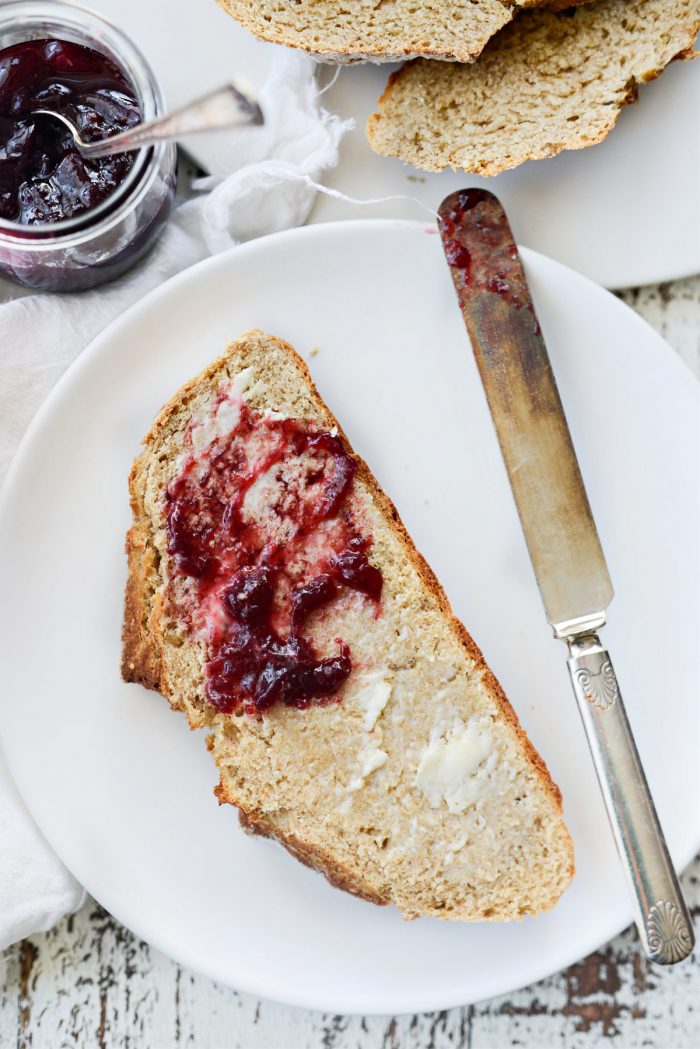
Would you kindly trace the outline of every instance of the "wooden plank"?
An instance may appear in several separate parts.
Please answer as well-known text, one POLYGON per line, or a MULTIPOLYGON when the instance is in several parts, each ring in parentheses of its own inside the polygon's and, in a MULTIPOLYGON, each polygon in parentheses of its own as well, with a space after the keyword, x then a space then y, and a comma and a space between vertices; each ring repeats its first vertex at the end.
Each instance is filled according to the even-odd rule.
POLYGON ((700 377, 700 277, 693 277, 682 281, 628 290, 618 293, 618 297, 633 309, 670 343, 696 376, 700 377))
POLYGON ((17 1039, 18 1025, 20 976, 19 967, 20 945, 15 945, 0 955, 0 1047, 14 1046, 17 1039))

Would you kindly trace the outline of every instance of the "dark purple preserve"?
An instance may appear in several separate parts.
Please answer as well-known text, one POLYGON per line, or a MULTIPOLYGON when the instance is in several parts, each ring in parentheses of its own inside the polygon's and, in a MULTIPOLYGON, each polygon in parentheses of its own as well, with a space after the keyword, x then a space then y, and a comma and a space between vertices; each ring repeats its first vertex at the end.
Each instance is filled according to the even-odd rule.
POLYGON ((69 130, 52 117, 34 114, 35 109, 47 108, 71 119, 85 142, 100 139, 130 128, 142 119, 135 89, 109 57, 86 46, 64 40, 28 40, 0 50, 0 218, 28 226, 57 222, 81 215, 105 201, 124 180, 134 164, 135 153, 85 160, 75 147, 69 130))
POLYGON ((353 667, 350 647, 336 637, 337 650, 322 659, 306 629, 308 616, 331 605, 346 590, 356 591, 375 603, 378 615, 383 585, 382 571, 367 560, 373 538, 358 531, 350 506, 357 463, 338 434, 315 430, 296 419, 267 419, 242 402, 236 427, 209 449, 206 470, 204 454, 189 458, 167 489, 166 503, 169 550, 178 572, 191 579, 188 591, 202 607, 218 609, 209 641, 206 693, 211 703, 222 713, 241 711, 257 717, 277 703, 304 709, 315 703, 335 702, 353 667), (270 503, 269 520, 284 524, 285 541, 274 540, 266 527, 243 514, 246 495, 257 481, 285 463, 297 463, 270 503))

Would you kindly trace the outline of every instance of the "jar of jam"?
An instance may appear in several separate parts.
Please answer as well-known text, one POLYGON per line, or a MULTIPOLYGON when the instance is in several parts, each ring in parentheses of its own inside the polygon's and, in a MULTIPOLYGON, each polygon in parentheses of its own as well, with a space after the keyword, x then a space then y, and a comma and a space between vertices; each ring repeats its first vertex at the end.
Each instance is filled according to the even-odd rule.
POLYGON ((5 0, 0 5, 0 274, 33 290, 72 291, 89 288, 115 278, 134 264, 153 244, 169 214, 174 197, 176 153, 173 143, 164 142, 128 153, 90 160, 82 159, 67 128, 50 116, 35 115, 35 109, 48 109, 68 116, 85 141, 100 139, 163 114, 164 105, 160 88, 144 56, 122 32, 89 10, 56 0, 5 0))

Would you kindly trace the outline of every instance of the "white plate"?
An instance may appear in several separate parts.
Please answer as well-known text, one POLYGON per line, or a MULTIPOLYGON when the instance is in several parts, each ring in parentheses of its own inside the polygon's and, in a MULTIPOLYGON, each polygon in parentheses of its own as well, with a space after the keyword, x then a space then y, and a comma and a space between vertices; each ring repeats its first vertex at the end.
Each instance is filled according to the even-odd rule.
MULTIPOLYGON (((405 193, 436 209, 443 196, 461 186, 486 184, 504 199, 518 240, 563 262, 608 287, 620 288, 671 280, 700 271, 700 62, 674 62, 657 83, 641 88, 639 104, 626 109, 608 139, 599 146, 532 163, 488 180, 452 173, 428 176, 372 152, 363 133, 366 118, 374 110, 392 66, 365 65, 342 69, 337 83, 323 98, 328 108, 356 120, 358 127, 343 140, 338 167, 323 178, 326 184, 361 200, 405 193)), ((91 6, 112 18, 132 35, 153 63, 172 104, 180 104, 235 73, 245 75, 258 85, 263 82, 277 49, 256 40, 210 0, 148 0, 146 17, 143 0, 89 0, 91 6)), ((397 201, 359 209, 329 198, 319 198, 311 222, 366 216, 423 218, 422 210, 415 203, 397 201)), ((212 135, 187 140, 187 148, 206 168, 217 167, 218 139, 212 135)))
MULTIPOLYGON (((37 822, 66 864, 102 904, 137 934, 186 965, 236 988, 295 1004, 341 1012, 401 1012, 442 1008, 512 990, 558 970, 608 939, 631 920, 630 909, 567 677, 564 646, 554 641, 544 618, 507 482, 437 236, 420 224, 384 221, 309 227, 256 241, 196 266, 152 293, 104 332, 68 371, 34 422, 11 469, 0 508, 0 657, 3 667, 0 730, 12 772, 37 822), (579 867, 574 884, 552 913, 520 924, 464 926, 425 920, 405 924, 393 908, 380 909, 339 892, 273 844, 244 836, 230 807, 218 808, 211 794, 217 775, 201 738, 157 696, 119 682, 119 634, 125 567, 122 539, 129 520, 126 478, 140 441, 159 405, 242 331, 254 324, 285 337, 305 353, 318 344, 311 371, 357 449, 373 466, 484 652, 562 788, 579 867)), ((606 631, 674 859, 684 865, 700 845, 698 757, 698 387, 659 336, 612 296, 549 259, 526 251, 525 261, 617 590, 606 631)))

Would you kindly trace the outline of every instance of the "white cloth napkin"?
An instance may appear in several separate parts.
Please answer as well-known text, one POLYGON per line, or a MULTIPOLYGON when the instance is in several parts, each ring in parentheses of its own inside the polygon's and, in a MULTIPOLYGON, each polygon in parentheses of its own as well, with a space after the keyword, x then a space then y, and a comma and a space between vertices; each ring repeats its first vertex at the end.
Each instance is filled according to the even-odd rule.
MULTIPOLYGON (((0 305, 0 480, 4 477, 11 457, 33 414, 67 365, 114 317, 170 276, 212 253, 260 235, 302 224, 310 211, 320 174, 337 163, 339 139, 350 126, 321 108, 311 60, 281 48, 259 98, 267 120, 263 128, 243 130, 227 139, 224 152, 228 173, 209 176, 196 185, 203 195, 178 207, 151 255, 133 271, 112 284, 87 293, 63 295, 31 295, 0 305)), ((22 802, 0 754, 0 949, 34 932, 45 930, 84 903, 85 893, 48 846, 22 802)))

